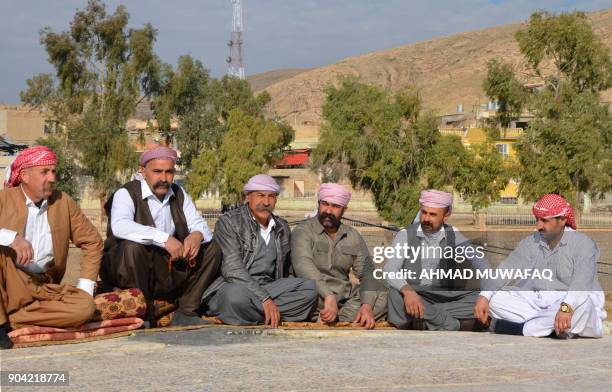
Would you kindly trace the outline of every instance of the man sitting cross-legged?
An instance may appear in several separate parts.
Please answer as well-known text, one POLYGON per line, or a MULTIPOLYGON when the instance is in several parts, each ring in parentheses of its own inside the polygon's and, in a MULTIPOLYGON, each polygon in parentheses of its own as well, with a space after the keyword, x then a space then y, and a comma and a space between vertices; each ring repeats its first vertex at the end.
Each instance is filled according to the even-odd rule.
POLYGON ((272 177, 261 173, 251 178, 245 186, 246 200, 245 204, 221 216, 215 227, 215 237, 222 250, 223 258, 221 270, 222 276, 207 289, 203 300, 208 309, 207 315, 216 316, 226 324, 243 325, 264 323, 276 328, 281 321, 303 321, 307 319, 316 303, 317 295, 314 281, 306 279, 289 277, 290 261, 290 232, 287 222, 273 213, 280 187, 272 177))
POLYGON ((176 151, 166 147, 158 147, 142 153, 140 164, 141 179, 128 182, 114 193, 106 204, 106 209, 109 216, 108 235, 105 245, 105 253, 100 274, 106 287, 139 288, 143 293, 147 302, 149 322, 154 319, 153 301, 159 299, 177 303, 178 309, 172 320, 173 326, 211 323, 197 317, 202 293, 218 275, 221 257, 219 248, 212 238, 206 223, 196 209, 194 203, 183 188, 173 183, 175 173, 176 151))
POLYGON ((385 317, 387 302, 387 294, 382 281, 374 280, 372 263, 367 246, 360 234, 352 227, 342 223, 341 219, 348 205, 351 194, 341 185, 331 183, 321 184, 318 194, 318 211, 317 216, 309 219, 297 226, 292 233, 292 263, 297 276, 315 280, 319 297, 317 311, 313 316, 319 316, 321 322, 353 322, 369 329, 374 328, 375 321, 385 317), (352 283, 348 274, 352 271, 359 280, 359 283, 352 283))
POLYGON ((532 210, 536 220, 537 232, 523 239, 516 248, 498 268, 503 271, 538 271, 542 278, 535 274, 530 279, 522 279, 511 287, 501 290, 510 280, 502 278, 490 281, 487 285, 487 291, 482 291, 475 306, 475 315, 484 322, 490 316, 492 320, 492 328, 495 332, 540 337, 552 335, 561 338, 569 338, 578 336, 600 338, 603 334, 603 321, 606 317, 604 294, 597 278, 597 262, 599 255, 599 249, 593 240, 586 235, 577 231, 572 206, 562 197, 555 194, 549 194, 542 197, 534 206, 532 210))
POLYGON ((55 190, 57 158, 55 153, 47 147, 38 146, 22 150, 11 165, 5 184, 8 188, 0 191, 0 348, 8 348, 13 345, 7 335, 8 330, 28 326, 40 326, 62 328, 79 326, 92 318, 95 308, 93 297, 94 283, 97 277, 103 250, 102 240, 96 229, 84 215, 75 202, 65 193, 55 190), (60 283, 65 273, 70 241, 83 250, 80 266, 80 278, 76 287, 60 283))
POLYGON ((474 305, 478 296, 478 291, 466 289, 467 281, 454 277, 454 272, 472 267, 483 268, 487 263, 483 253, 481 258, 475 257, 477 252, 469 252, 473 258, 464 257, 473 246, 459 231, 446 223, 451 213, 453 198, 451 194, 436 190, 422 191, 420 198, 420 223, 415 223, 400 231, 396 236, 392 246, 396 248, 408 248, 413 250, 407 258, 395 256, 389 259, 384 268, 390 288, 389 296, 388 321, 399 328, 410 329, 481 331, 486 326, 478 323, 473 314, 474 305), (400 271, 414 271, 414 279, 402 279, 400 271), (452 272, 453 276, 437 279, 433 273, 452 272))

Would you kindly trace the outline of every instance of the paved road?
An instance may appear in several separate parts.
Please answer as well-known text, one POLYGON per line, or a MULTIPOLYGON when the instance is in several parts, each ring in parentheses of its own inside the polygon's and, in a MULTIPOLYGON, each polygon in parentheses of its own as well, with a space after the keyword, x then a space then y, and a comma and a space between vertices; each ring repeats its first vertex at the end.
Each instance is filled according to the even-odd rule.
MULTIPOLYGON (((325 331, 229 329, 215 327, 190 331, 155 333, 141 333, 127 337, 87 343, 12 350, 1 352, 2 370, 66 370, 70 372, 70 386, 66 388, 39 388, 39 390, 104 391, 193 391, 273 390, 280 391, 380 391, 403 390, 430 391, 527 391, 534 390, 597 391, 610 390, 612 383, 612 336, 608 335, 602 339, 581 339, 568 341, 459 332, 377 331, 335 330, 325 331)), ((3 391, 13 390, 24 391, 22 387, 3 387, 3 391)))

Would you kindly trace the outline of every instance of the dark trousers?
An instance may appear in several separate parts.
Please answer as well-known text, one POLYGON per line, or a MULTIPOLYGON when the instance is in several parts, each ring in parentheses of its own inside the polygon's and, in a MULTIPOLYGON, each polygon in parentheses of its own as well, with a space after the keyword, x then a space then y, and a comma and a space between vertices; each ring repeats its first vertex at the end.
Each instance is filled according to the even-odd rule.
POLYGON ((163 249, 153 245, 144 245, 128 240, 122 240, 105 252, 100 271, 100 277, 106 287, 131 288, 138 288, 142 291, 149 306, 156 299, 162 299, 171 302, 177 302, 178 309, 189 315, 196 315, 199 307, 202 295, 207 287, 219 276, 222 257, 221 250, 215 240, 202 245, 198 254, 195 259, 196 263, 193 269, 187 266, 186 259, 175 263, 170 271, 168 265, 169 254, 163 249))

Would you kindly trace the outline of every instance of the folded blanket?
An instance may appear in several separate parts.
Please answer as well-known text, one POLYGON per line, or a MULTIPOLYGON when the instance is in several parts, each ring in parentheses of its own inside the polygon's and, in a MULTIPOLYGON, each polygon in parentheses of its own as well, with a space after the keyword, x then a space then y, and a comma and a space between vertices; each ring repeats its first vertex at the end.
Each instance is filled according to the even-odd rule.
POLYGON ((58 341, 82 339, 108 335, 140 328, 144 323, 142 319, 134 317, 125 318, 110 320, 90 322, 85 324, 78 328, 63 328, 43 327, 37 326, 21 328, 10 332, 9 335, 14 344, 39 342, 44 341, 58 341))

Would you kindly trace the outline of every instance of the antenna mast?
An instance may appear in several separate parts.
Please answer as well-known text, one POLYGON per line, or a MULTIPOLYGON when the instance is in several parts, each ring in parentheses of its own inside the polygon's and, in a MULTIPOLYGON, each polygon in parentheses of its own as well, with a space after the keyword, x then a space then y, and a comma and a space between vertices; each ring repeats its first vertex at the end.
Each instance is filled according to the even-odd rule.
POLYGON ((243 33, 242 14, 242 9, 241 0, 231 0, 233 12, 231 38, 227 45, 230 47, 230 54, 226 61, 229 63, 228 74, 236 77, 240 79, 245 79, 245 71, 242 48, 243 44, 242 31, 243 33))

